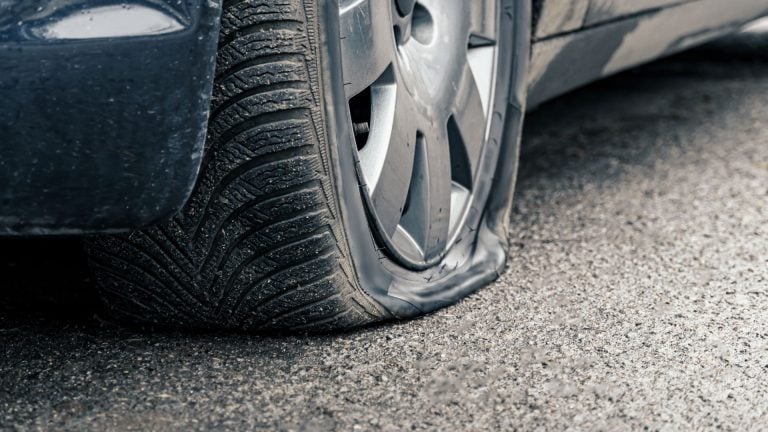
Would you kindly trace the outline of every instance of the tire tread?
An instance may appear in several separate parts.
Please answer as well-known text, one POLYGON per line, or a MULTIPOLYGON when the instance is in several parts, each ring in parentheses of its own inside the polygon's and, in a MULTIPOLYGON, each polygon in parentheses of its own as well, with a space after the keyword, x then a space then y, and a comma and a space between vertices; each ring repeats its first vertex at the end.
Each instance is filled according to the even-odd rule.
POLYGON ((387 318, 386 312, 361 290, 352 274, 346 240, 340 220, 324 132, 323 102, 320 89, 316 11, 312 0, 225 0, 206 153, 196 187, 185 209, 173 221, 130 234, 97 238, 88 243, 97 283, 107 306, 118 316, 135 323, 202 328, 257 330, 332 331, 360 326, 387 318))

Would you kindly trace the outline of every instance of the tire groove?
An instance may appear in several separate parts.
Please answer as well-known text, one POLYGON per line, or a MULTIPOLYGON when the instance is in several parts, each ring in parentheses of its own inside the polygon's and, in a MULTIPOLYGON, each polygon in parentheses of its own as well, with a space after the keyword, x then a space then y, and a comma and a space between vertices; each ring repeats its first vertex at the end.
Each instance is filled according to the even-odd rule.
MULTIPOLYGON (((196 314, 186 311, 174 306, 169 302, 158 295, 151 292, 144 288, 140 282, 133 282, 124 274, 128 272, 120 272, 113 270, 115 266, 108 263, 105 263, 106 271, 112 274, 112 276, 121 279, 125 282, 130 284, 139 291, 141 291, 165 305, 174 313, 182 315, 192 319, 200 318, 196 314)), ((136 269, 138 274, 142 274, 148 278, 154 280, 160 286, 164 286, 163 282, 139 266, 128 261, 124 258, 113 254, 114 253, 96 247, 97 252, 105 256, 106 260, 116 260, 131 268, 136 269)), ((179 297, 173 290, 164 290, 162 291, 174 293, 174 296, 179 297)))
POLYGON ((222 37, 219 43, 219 49, 222 49, 237 40, 259 32, 277 32, 281 31, 288 32, 293 32, 302 36, 304 23, 300 20, 296 19, 266 19, 243 27, 222 37))
POLYGON ((277 54, 267 54, 256 56, 235 64, 224 70, 219 72, 216 76, 221 78, 234 76, 240 72, 255 66, 265 66, 270 64, 293 63, 299 64, 306 69, 304 55, 296 53, 281 53, 277 54))
MULTIPOLYGON (((215 235, 208 248, 215 246, 223 234, 223 229, 232 223, 242 214, 254 207, 265 205, 277 200, 286 198, 288 196, 296 194, 300 192, 305 192, 309 190, 312 183, 318 183, 318 180, 311 180, 295 186, 288 187, 260 197, 260 200, 252 200, 245 204, 231 211, 229 214, 213 231, 215 235)), ((204 268, 204 265, 201 264, 198 269, 204 268)))
POLYGON ((308 118, 309 109, 305 107, 294 107, 285 109, 261 113, 248 118, 237 124, 231 126, 222 132, 218 133, 212 142, 218 147, 225 147, 228 143, 241 134, 255 128, 261 127, 266 125, 294 120, 299 121, 306 121, 308 118))
MULTIPOLYGON (((147 251, 137 242, 130 242, 120 237, 114 237, 116 241, 121 242, 124 246, 129 247, 141 256, 153 263, 155 268, 156 267, 169 276, 177 287, 179 290, 174 290, 182 293, 193 299, 200 307, 205 308, 205 302, 190 292, 180 280, 176 274, 163 268, 163 267, 152 254, 147 251)), ((145 235, 140 231, 136 231, 131 235, 145 235)), ((160 275, 157 275, 157 280, 160 281, 160 275)), ((164 282, 162 285, 168 286, 164 282)), ((154 271, 152 274, 156 274, 154 271)))
MULTIPOLYGON (((326 235, 329 229, 327 226, 322 226, 309 233, 302 235, 291 237, 279 243, 271 245, 268 249, 271 252, 276 252, 289 247, 296 247, 301 244, 312 240, 321 238, 326 235)), ((254 253, 254 257, 243 262, 229 275, 223 289, 216 306, 217 315, 219 314, 224 301, 231 290, 235 282, 240 276, 243 269, 257 261, 267 258, 266 255, 261 255, 254 253)), ((294 266, 283 266, 285 268, 294 266)), ((277 267, 280 265, 276 263, 277 267)))
MULTIPOLYGON (((301 265, 307 265, 324 260, 332 258, 335 253, 335 248, 329 247, 327 252, 308 261, 303 261, 294 265, 278 269, 261 277, 250 285, 239 297, 232 309, 232 315, 236 314, 244 301, 253 291, 257 287, 266 280, 274 278, 280 274, 288 272, 301 265)), ((290 293, 295 292, 296 288, 294 288, 269 296, 258 303, 254 306, 254 310, 260 309, 270 302, 276 301, 290 293)), ((323 274, 304 282, 306 286, 310 286, 320 281, 336 277, 337 273, 323 274)))
MULTIPOLYGON (((288 187, 263 196, 258 200, 252 200, 245 204, 231 211, 228 216, 217 225, 216 229, 212 230, 215 234, 211 242, 207 245, 207 249, 211 249, 220 241, 226 226, 230 225, 242 214, 254 207, 265 205, 278 200, 287 198, 288 196, 297 194, 301 192, 311 191, 310 185, 314 183, 317 184, 318 180, 311 180, 294 186, 288 187)), ((197 267, 199 271, 205 267, 209 260, 207 256, 206 259, 197 267)))
MULTIPOLYGON (((215 245, 220 239, 220 234, 225 227, 230 225, 242 214, 255 207, 270 204, 271 202, 286 198, 291 195, 295 195, 301 192, 312 191, 311 184, 319 185, 319 180, 313 179, 297 185, 288 187, 259 197, 259 200, 253 200, 231 211, 223 221, 213 231, 216 235, 211 243, 211 247, 215 245)), ((199 268, 203 268, 202 264, 199 268)))
MULTIPOLYGON (((247 161, 234 168, 221 179, 216 187, 209 195, 207 199, 200 215, 201 220, 194 229, 192 237, 193 243, 198 240, 201 228, 207 220, 207 216, 211 210, 212 204, 216 197, 220 196, 222 192, 234 183, 245 174, 251 171, 277 164, 285 163, 295 158, 311 156, 301 153, 304 149, 312 146, 306 145, 299 147, 295 147, 261 156, 261 157, 247 161)), ((254 196, 252 200, 259 199, 259 196, 254 196)))
MULTIPOLYGON (((190 265, 186 265, 177 261, 172 251, 169 252, 167 243, 171 242, 162 241, 156 238, 152 234, 152 230, 146 230, 142 232, 146 238, 156 246, 164 257, 173 265, 180 269, 183 274, 191 281, 195 281, 195 276, 190 271, 190 265)), ((162 232, 159 228, 157 231, 162 234, 162 232)), ((191 268, 194 269, 194 265, 191 268)))
POLYGON ((283 119, 266 122, 260 124, 243 130, 234 135, 225 142, 215 143, 211 146, 204 159, 201 165, 201 169, 205 169, 212 163, 233 151, 232 146, 239 146, 246 151, 256 152, 258 150, 250 149, 240 142, 250 133, 275 133, 286 130, 299 128, 297 126, 277 127, 284 123, 289 125, 296 121, 307 120, 303 117, 299 118, 293 118, 289 117, 283 119))
MULTIPOLYGON (((125 284, 129 285, 131 290, 141 290, 134 281, 132 281, 110 269, 110 267, 106 264, 100 263, 98 259, 93 259, 88 262, 92 267, 101 269, 101 271, 111 274, 111 276, 125 284)), ((157 309, 151 307, 139 301, 133 297, 127 295, 120 290, 109 290, 115 295, 140 308, 151 312, 160 313, 157 309)), ((170 307, 167 303, 163 303, 159 298, 158 300, 160 303, 170 307)), ((144 294, 149 294, 149 291, 144 290, 144 294)))
MULTIPOLYGON (((273 219, 269 221, 251 228, 233 241, 231 243, 222 255, 224 258, 219 260, 216 264, 216 272, 213 274, 218 274, 218 272, 223 271, 222 264, 226 262, 226 257, 230 256, 230 253, 241 246, 241 242, 254 235, 260 232, 279 225, 310 216, 313 214, 303 213, 292 217, 277 220, 273 219)), ((210 263, 209 259, 213 254, 209 254, 206 258, 206 265, 210 263)), ((323 210, 320 210, 312 213, 320 214, 323 210)), ((206 268, 206 266, 202 266, 201 271, 206 268)))
MULTIPOLYGON (((164 240, 172 244, 176 251, 182 255, 188 263, 191 268, 195 268, 195 260, 181 244, 177 238, 172 233, 168 232, 168 227, 164 225, 158 225, 157 228, 160 234, 163 236, 164 240)), ((183 238, 183 230, 175 217, 170 224, 176 225, 179 229, 183 238)))
POLYGON ((341 298, 341 293, 337 292, 331 295, 309 303, 305 304, 293 309, 276 315, 265 320, 268 323, 276 323, 280 321, 305 311, 311 308, 322 304, 334 300, 341 298))
POLYGON ((341 317, 354 312, 350 309, 346 309, 329 316, 329 317, 317 320, 314 320, 304 324, 292 327, 292 330, 301 332, 307 329, 317 329, 326 324, 336 321, 341 317))
POLYGON ((247 99, 256 96, 263 96, 283 90, 309 90, 307 83, 304 81, 294 79, 286 81, 265 85, 243 91, 235 96, 228 98, 227 101, 216 107, 210 116, 210 121, 215 122, 218 117, 229 108, 237 105, 247 99))

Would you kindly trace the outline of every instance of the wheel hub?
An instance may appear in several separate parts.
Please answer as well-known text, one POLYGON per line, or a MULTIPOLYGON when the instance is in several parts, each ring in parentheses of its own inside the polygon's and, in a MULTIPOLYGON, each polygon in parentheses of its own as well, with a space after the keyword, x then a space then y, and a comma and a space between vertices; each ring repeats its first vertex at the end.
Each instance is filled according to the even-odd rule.
POLYGON ((344 81, 358 153, 357 172, 373 231, 387 253, 408 267, 423 268, 436 264, 461 237, 464 231, 476 229, 479 218, 467 216, 480 198, 474 189, 483 166, 491 166, 485 159, 485 148, 494 83, 496 51, 496 13, 494 0, 342 0, 340 6, 342 61, 344 81))

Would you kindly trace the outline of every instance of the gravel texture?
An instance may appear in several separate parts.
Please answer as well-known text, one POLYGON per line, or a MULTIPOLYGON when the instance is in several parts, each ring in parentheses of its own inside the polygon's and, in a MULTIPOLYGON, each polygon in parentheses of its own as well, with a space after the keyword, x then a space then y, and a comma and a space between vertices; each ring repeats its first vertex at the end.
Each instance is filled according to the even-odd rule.
POLYGON ((113 430, 543 430, 761 430, 768 426, 768 35, 744 34, 610 79, 554 101, 529 115, 514 221, 512 261, 502 279, 456 306, 412 322, 385 325, 339 336, 271 338, 215 334, 145 333, 118 328, 99 316, 74 241, 1 241, 0 358, 0 429, 113 430))

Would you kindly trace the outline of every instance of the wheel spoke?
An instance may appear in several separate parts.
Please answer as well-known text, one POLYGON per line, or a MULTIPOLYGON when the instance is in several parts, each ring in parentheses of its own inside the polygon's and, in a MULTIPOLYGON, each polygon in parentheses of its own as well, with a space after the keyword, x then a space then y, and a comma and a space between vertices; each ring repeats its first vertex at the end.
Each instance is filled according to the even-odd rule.
POLYGON ((462 215, 462 211, 465 207, 466 203, 471 199, 471 191, 455 182, 452 185, 451 202, 450 227, 452 232, 461 221, 462 215))
POLYGON ((395 55, 395 44, 391 21, 391 5, 389 1, 379 0, 351 0, 344 3, 340 11, 340 32, 342 55, 342 62, 346 96, 350 98, 360 93, 376 81, 392 63, 395 55))
POLYGON ((480 156, 485 143, 486 118, 482 99, 472 72, 469 66, 465 66, 458 87, 454 106, 452 119, 449 123, 449 137, 451 141, 451 155, 453 174, 453 179, 470 189, 478 167, 480 156))
POLYGON ((496 22, 495 17, 497 5, 497 0, 419 0, 419 2, 429 9, 444 12, 447 16, 447 21, 453 25, 449 36, 463 37, 469 35, 474 36, 476 43, 472 43, 473 46, 484 45, 494 41, 496 22))
POLYGON ((360 160, 369 194, 379 222, 387 235, 393 235, 402 216, 410 185, 414 159, 415 143, 417 135, 417 123, 413 120, 418 117, 411 98, 402 84, 393 84, 386 86, 373 86, 373 109, 369 142, 359 151, 360 160))
POLYGON ((427 246, 428 240, 430 218, 429 203, 429 171, 426 141, 423 135, 419 134, 415 146, 415 154, 410 187, 407 200, 407 208, 400 221, 400 226, 394 241, 400 240, 400 247, 408 248, 411 252, 418 251, 419 259, 424 259, 424 251, 427 246))
POLYGON ((429 259, 442 251, 447 243, 449 234, 450 224, 451 198, 450 162, 447 132, 443 127, 425 136, 421 136, 417 143, 413 179, 410 192, 408 209, 401 221, 402 226, 416 242, 424 253, 425 258, 429 259))
POLYGON ((487 44, 492 43, 496 32, 496 23, 495 19, 496 15, 497 2, 493 0, 475 0, 465 1, 459 0, 472 9, 469 11, 470 21, 470 46, 474 47, 487 44))
POLYGON ((450 225, 451 192, 452 190, 450 156, 448 151, 449 143, 446 125, 441 125, 434 134, 428 137, 427 147, 429 186, 429 194, 428 198, 430 219, 430 224, 427 238, 426 257, 430 258, 444 249, 448 241, 450 225))
POLYGON ((483 46, 468 49, 467 60, 482 100, 484 114, 488 116, 490 112, 490 105, 492 98, 494 72, 495 64, 494 64, 496 49, 492 46, 483 46))

